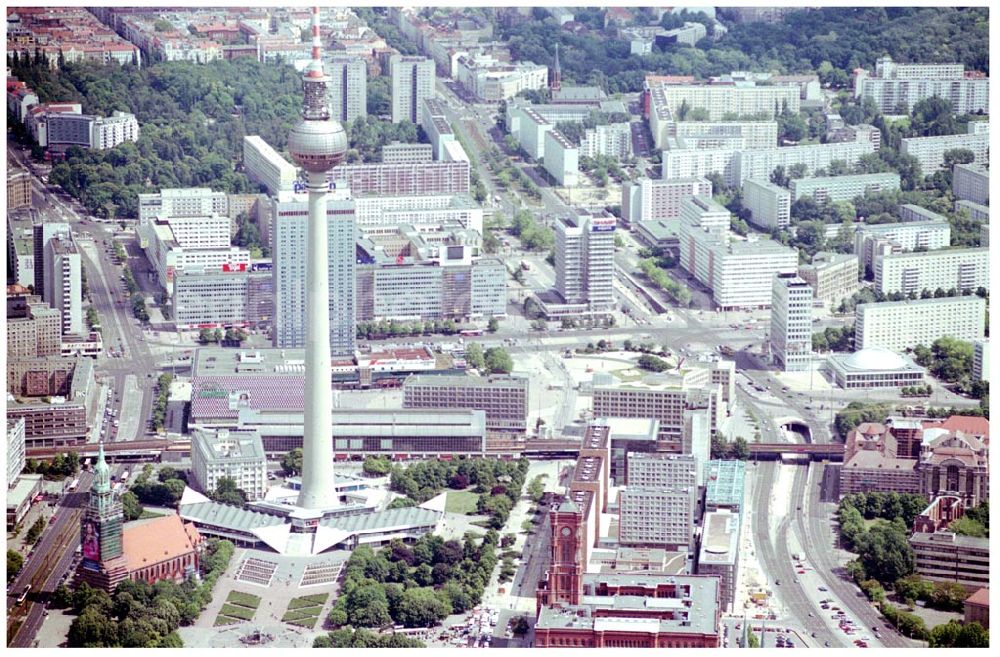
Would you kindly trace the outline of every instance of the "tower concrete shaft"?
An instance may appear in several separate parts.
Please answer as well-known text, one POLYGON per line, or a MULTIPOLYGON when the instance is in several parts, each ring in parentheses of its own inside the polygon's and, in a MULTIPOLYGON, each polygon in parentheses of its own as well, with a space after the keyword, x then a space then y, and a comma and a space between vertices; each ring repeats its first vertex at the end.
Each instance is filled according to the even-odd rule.
POLYGON ((330 345, 329 238, 326 198, 327 194, 326 176, 330 169, 343 161, 347 148, 347 138, 342 126, 330 120, 326 97, 327 78, 322 68, 319 8, 314 6, 312 20, 312 59, 303 74, 303 91, 304 97, 302 118, 289 134, 288 149, 293 159, 306 171, 309 209, 307 230, 308 244, 306 258, 306 365, 302 484, 297 506, 310 510, 330 509, 337 504, 333 478, 331 349, 330 345))
POLYGON ((325 172, 308 172, 308 241, 306 263, 307 272, 306 283, 307 318, 305 344, 306 368, 302 484, 297 506, 309 509, 323 509, 334 505, 336 501, 334 485, 332 435, 331 424, 332 408, 330 328, 329 307, 329 272, 328 268, 329 236, 326 202, 327 183, 325 172))

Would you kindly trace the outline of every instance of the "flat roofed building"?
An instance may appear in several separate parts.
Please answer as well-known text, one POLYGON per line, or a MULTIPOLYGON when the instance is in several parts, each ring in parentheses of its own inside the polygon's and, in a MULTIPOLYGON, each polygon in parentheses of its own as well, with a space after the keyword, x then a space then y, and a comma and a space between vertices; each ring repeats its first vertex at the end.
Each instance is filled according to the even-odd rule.
POLYGON ((974 355, 973 368, 973 380, 980 380, 989 381, 989 366, 990 344, 988 338, 973 340, 974 355))
POLYGON ((6 469, 8 489, 13 487, 17 482, 19 477, 25 466, 26 461, 25 452, 25 418, 7 418, 7 444, 6 469))
POLYGON ((928 177, 944 167, 944 153, 950 150, 959 149, 966 149, 972 151, 974 157, 973 162, 983 165, 988 164, 989 139, 989 133, 976 133, 926 137, 902 138, 900 148, 901 153, 915 157, 920 164, 922 174, 928 177))
POLYGON ((173 319, 178 328, 197 328, 245 326, 254 328, 273 325, 274 319, 274 296, 273 273, 269 271, 252 271, 253 264, 250 269, 225 271, 184 271, 175 276, 173 288, 173 319))
POLYGON ((470 190, 470 164, 466 161, 398 163, 342 164, 333 168, 327 178, 331 181, 345 181, 351 195, 382 195, 391 196, 437 194, 467 194, 470 190))
POLYGON ((615 217, 606 212, 592 214, 581 210, 573 214, 558 218, 555 222, 555 270, 556 274, 555 289, 561 299, 568 304, 584 304, 589 310, 610 310, 614 305, 613 287, 614 269, 614 232, 617 226, 615 217))
POLYGON ((821 144, 810 144, 777 148, 739 150, 734 160, 733 184, 740 185, 750 178, 767 179, 777 166, 783 166, 787 170, 797 165, 805 165, 807 173, 815 173, 821 170, 825 170, 835 161, 842 160, 853 166, 864 156, 875 152, 875 144, 866 137, 862 140, 850 142, 840 142, 821 144))
POLYGON ((810 197, 818 203, 850 201, 859 196, 864 196, 870 193, 877 193, 900 190, 900 177, 898 173, 890 172, 836 176, 812 177, 793 179, 790 183, 792 202, 804 197, 810 197))
POLYGON ((6 525, 8 531, 12 531, 26 516, 32 505, 32 501, 42 489, 43 481, 43 475, 30 475, 23 475, 16 480, 10 480, 6 498, 6 525))
POLYGON ((989 205, 989 170, 980 164, 971 163, 969 164, 955 164, 953 171, 953 193, 956 199, 965 200, 984 205, 989 205))
POLYGON ((741 524, 741 516, 728 510, 710 511, 705 514, 700 549, 698 553, 697 569, 698 575, 713 575, 718 577, 720 582, 720 606, 723 612, 732 613, 735 608, 738 579, 739 553, 739 544, 741 524))
POLYGON ((7 418, 23 418, 25 423, 25 439, 26 449, 49 447, 71 447, 85 442, 87 433, 87 415, 84 402, 76 400, 69 401, 61 397, 55 397, 49 402, 34 400, 18 403, 7 403, 7 418))
POLYGON ((924 382, 925 369, 916 364, 911 358, 880 347, 869 347, 847 355, 833 353, 828 358, 828 365, 838 386, 844 389, 896 388, 920 385, 924 382))
POLYGON ((402 121, 419 122, 420 109, 425 99, 435 97, 435 64, 432 59, 414 56, 393 55, 390 59, 391 99, 391 119, 394 124, 402 121))
POLYGON ((353 56, 335 55, 324 61, 324 67, 331 80, 328 90, 328 96, 332 119, 341 122, 345 127, 359 117, 367 116, 367 63, 363 57, 353 56))
POLYGON ((229 201, 227 193, 214 191, 209 188, 171 188, 161 190, 157 193, 139 194, 139 222, 144 225, 157 219, 167 219, 211 217, 216 215, 226 217, 229 213, 229 201))
POLYGON ((250 179, 263 185, 271 196, 281 191, 291 191, 297 178, 297 168, 289 162, 279 153, 258 135, 244 136, 243 145, 243 158, 244 170, 250 179))
POLYGON ((874 256, 875 288, 885 294, 900 292, 907 295, 911 293, 919 295, 923 290, 950 289, 954 288, 960 291, 975 290, 981 287, 989 291, 989 248, 963 248, 911 253, 895 253, 874 256))
POLYGON ((949 100, 955 114, 989 113, 989 78, 980 73, 966 72, 962 63, 895 63, 889 55, 877 59, 875 73, 859 68, 854 71, 854 96, 859 99, 872 99, 882 112, 893 112, 901 102, 910 110, 921 100, 932 97, 940 97, 949 100))
POLYGON ((431 144, 415 143, 408 143, 392 142, 382 147, 382 162, 388 164, 394 164, 401 163, 414 164, 425 163, 433 161, 433 149, 431 144))
POLYGON ((854 294, 859 286, 859 273, 858 258, 851 254, 843 254, 828 252, 818 252, 810 264, 800 265, 798 271, 798 276, 808 283, 813 291, 814 298, 827 302, 835 303, 854 294))
POLYGON ((780 273, 795 273, 798 265, 798 252, 769 239, 741 240, 733 239, 731 235, 714 233, 688 223, 683 223, 680 238, 680 264, 684 270, 694 275, 699 282, 712 290, 713 301, 718 308, 725 310, 741 308, 769 308, 772 301, 772 288, 774 276, 780 273))
POLYGON ((859 266, 866 271, 872 270, 876 255, 913 251, 919 249, 930 251, 949 247, 951 238, 951 225, 945 217, 929 211, 920 212, 924 208, 903 205, 901 209, 904 221, 899 223, 865 225, 860 227, 854 235, 854 251, 859 260, 859 266))
POLYGON ((13 210, 21 208, 27 208, 32 206, 31 177, 26 171, 12 168, 7 175, 7 206, 8 210, 13 210))
POLYGON ((740 150, 732 148, 686 148, 682 149, 671 149, 662 151, 661 169, 663 180, 683 179, 695 177, 702 178, 712 174, 719 174, 728 186, 739 186, 741 183, 737 161, 740 150))
POLYGON ((760 227, 767 228, 783 228, 788 226, 790 222, 791 195, 788 189, 773 184, 766 180, 756 179, 751 179, 744 183, 743 192, 744 206, 751 212, 751 222, 760 227))
POLYGON ((580 155, 588 157, 605 156, 620 160, 625 160, 632 157, 632 124, 626 122, 603 125, 599 125, 594 128, 585 130, 580 146, 580 155))
POLYGON ((203 493, 211 493, 215 491, 221 478, 227 477, 235 482, 237 488, 245 492, 249 501, 255 501, 264 497, 267 487, 267 468, 266 457, 260 435, 256 430, 239 430, 219 429, 214 431, 204 430, 195 431, 192 437, 192 470, 195 480, 203 493))
POLYGON ((644 222, 680 218, 681 203, 687 198, 693 196, 712 197, 712 184, 705 178, 695 178, 668 180, 659 180, 644 178, 636 182, 627 181, 623 184, 622 201, 622 219, 626 228, 644 222))
POLYGON ((737 513, 741 513, 745 503, 745 479, 746 465, 744 461, 728 460, 712 460, 706 464, 705 469, 706 494, 705 501, 705 510, 709 512, 723 509, 727 509, 737 513))
MULTIPOLYGON (((709 432, 714 434, 717 429, 719 415, 723 406, 721 384, 710 382, 710 373, 706 370, 698 370, 687 380, 670 380, 653 383, 632 383, 627 385, 605 386, 593 386, 593 417, 611 419, 613 427, 618 418, 657 419, 657 443, 651 451, 658 449, 675 452, 683 452, 686 416, 688 412, 704 410, 708 412, 709 432)), ((612 438, 613 452, 616 441, 612 438)))
POLYGON ((776 363, 786 371, 803 371, 810 368, 812 357, 812 291, 808 284, 794 273, 785 273, 774 276, 771 308, 770 339, 771 353, 776 363))
MULTIPOLYGON (((984 205, 965 200, 956 200, 954 207, 956 213, 965 211, 972 220, 979 222, 985 222, 988 233, 988 224, 990 216, 989 211, 989 207, 984 205)), ((988 242, 984 241, 980 245, 987 246, 988 242)))
POLYGON ((80 336, 84 334, 83 298, 81 264, 80 254, 73 240, 67 234, 57 234, 46 243, 44 260, 45 272, 45 287, 44 300, 53 308, 57 309, 60 313, 62 324, 62 334, 80 336))
MULTIPOLYGON (((335 456, 340 460, 359 455, 382 455, 394 458, 435 458, 446 455, 485 456, 487 452, 486 414, 483 410, 419 409, 334 409, 331 422, 335 456)), ((264 451, 269 454, 282 454, 303 446, 303 417, 301 412, 263 411, 252 410, 240 410, 238 425, 244 429, 252 429, 260 434, 264 451)))
POLYGON ((454 141, 455 137, 444 111, 444 105, 438 98, 429 98, 424 100, 421 110, 421 119, 420 124, 432 145, 434 160, 442 160, 442 149, 444 143, 454 141))
MULTIPOLYGON (((290 198, 281 197, 274 207, 272 215, 272 248, 275 300, 275 318, 272 338, 274 347, 304 347, 306 337, 306 279, 305 256, 307 248, 308 204, 305 198, 297 196, 290 198)), ((329 249, 328 269, 330 296, 329 300, 331 349, 334 357, 350 357, 354 354, 356 342, 356 267, 357 253, 356 204, 348 192, 337 188, 326 195, 329 249)))
POLYGON ((669 549, 690 549, 692 543, 694 518, 698 487, 697 458, 691 455, 634 453, 628 455, 627 487, 619 494, 620 517, 618 538, 621 545, 647 547, 665 547, 669 549))
POLYGON ((559 130, 551 130, 545 134, 545 146, 544 167, 560 186, 567 187, 577 186, 579 171, 579 162, 580 148, 569 141, 559 130))
POLYGON ((25 315, 21 317, 11 316, 8 311, 7 326, 7 359, 35 358, 59 355, 61 351, 62 329, 61 312, 40 301, 36 295, 32 295, 34 302, 29 301, 26 305, 25 315))
POLYGON ((898 352, 914 348, 921 344, 928 347, 938 338, 946 336, 965 341, 972 341, 983 337, 985 333, 986 300, 974 295, 965 296, 907 300, 896 302, 867 303, 856 306, 855 347, 859 350, 872 347, 879 347, 898 352))
POLYGON ((753 85, 741 86, 720 84, 716 85, 677 85, 665 84, 661 86, 664 101, 668 107, 675 110, 684 104, 691 109, 701 108, 708 112, 710 121, 719 121, 727 114, 735 114, 741 116, 763 114, 775 117, 781 110, 777 108, 787 107, 787 111, 797 115, 800 108, 800 91, 796 85, 753 85))
POLYGON ((971 590, 989 585, 990 560, 989 555, 989 539, 955 534, 951 532, 922 533, 914 533, 908 540, 916 555, 916 572, 922 577, 933 582, 956 582, 971 590))
POLYGON ((492 375, 485 377, 435 375, 431 376, 414 375, 406 379, 403 386, 403 408, 427 408, 481 410, 486 413, 486 428, 491 431, 525 432, 527 427, 529 381, 526 377, 503 375, 492 375))

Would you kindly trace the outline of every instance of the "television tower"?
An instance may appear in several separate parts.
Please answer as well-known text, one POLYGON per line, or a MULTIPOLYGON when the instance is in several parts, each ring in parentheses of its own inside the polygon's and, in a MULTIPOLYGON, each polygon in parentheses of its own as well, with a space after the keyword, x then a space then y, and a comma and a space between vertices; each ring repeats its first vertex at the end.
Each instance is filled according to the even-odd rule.
POLYGON ((305 397, 302 484, 297 504, 304 509, 321 510, 337 505, 334 484, 331 420, 332 403, 329 271, 328 267, 329 235, 326 198, 327 190, 327 173, 344 159, 348 144, 346 134, 340 123, 331 120, 327 100, 327 88, 330 78, 324 74, 321 58, 319 7, 314 7, 312 18, 312 59, 303 73, 304 100, 302 118, 290 131, 287 148, 293 159, 307 173, 308 213, 306 275, 305 397))

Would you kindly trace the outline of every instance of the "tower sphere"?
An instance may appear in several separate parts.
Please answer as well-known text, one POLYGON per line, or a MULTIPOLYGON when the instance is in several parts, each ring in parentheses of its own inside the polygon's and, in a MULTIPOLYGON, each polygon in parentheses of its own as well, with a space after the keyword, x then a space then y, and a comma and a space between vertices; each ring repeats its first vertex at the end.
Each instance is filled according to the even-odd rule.
POLYGON ((296 163, 308 172, 324 172, 343 162, 348 148, 348 139, 345 131, 340 123, 332 120, 301 120, 290 131, 288 141, 289 153, 296 163))

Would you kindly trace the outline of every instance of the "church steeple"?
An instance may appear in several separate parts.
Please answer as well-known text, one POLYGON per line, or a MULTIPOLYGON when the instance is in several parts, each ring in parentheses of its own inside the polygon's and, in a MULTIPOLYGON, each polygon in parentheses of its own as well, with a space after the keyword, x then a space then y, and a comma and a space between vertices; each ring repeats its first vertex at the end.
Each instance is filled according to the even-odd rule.
POLYGON ((93 484, 93 491, 98 494, 111 492, 110 477, 110 468, 106 462, 104 453, 103 440, 99 445, 99 452, 94 469, 95 476, 93 484))
POLYGON ((558 42, 555 46, 554 64, 552 70, 550 73, 550 90, 556 91, 561 89, 561 72, 559 60, 559 53, 558 42))

